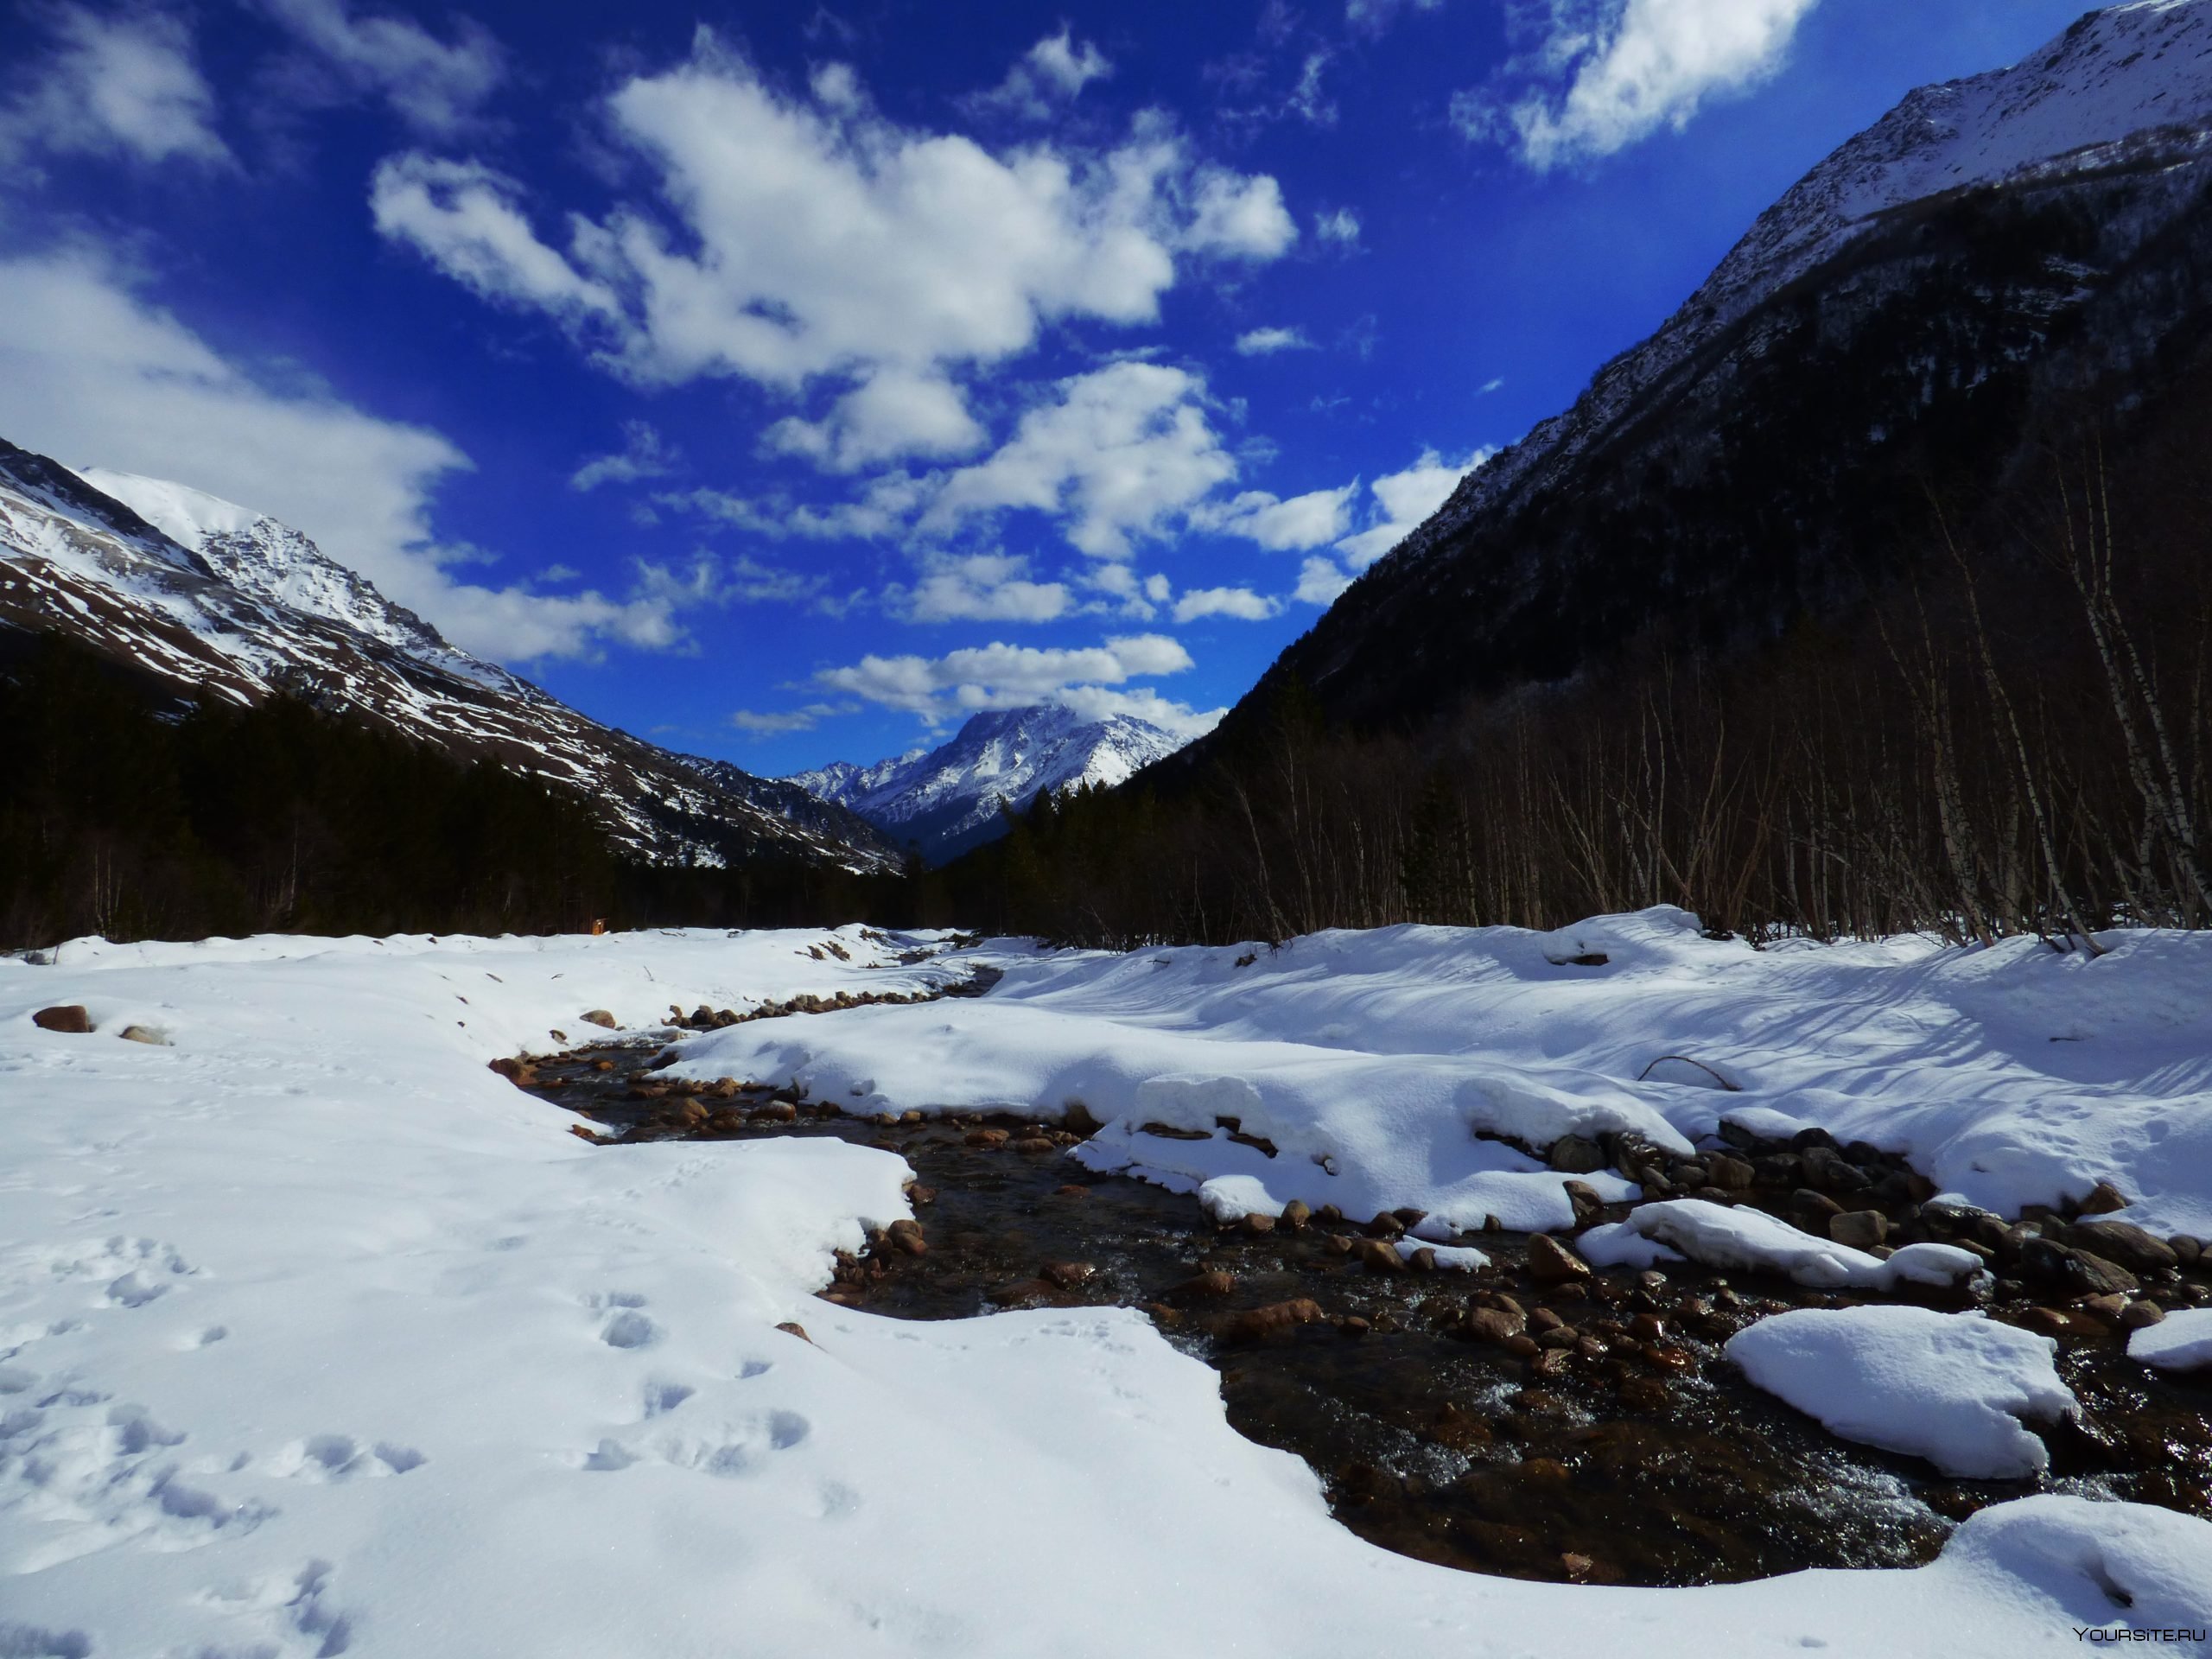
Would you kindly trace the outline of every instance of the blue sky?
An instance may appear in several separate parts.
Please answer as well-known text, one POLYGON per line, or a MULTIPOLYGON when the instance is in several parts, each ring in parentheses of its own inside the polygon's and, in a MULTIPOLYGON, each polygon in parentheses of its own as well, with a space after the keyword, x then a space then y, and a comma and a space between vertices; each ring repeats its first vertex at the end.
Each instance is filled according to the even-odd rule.
POLYGON ((982 709, 1046 699, 1201 727, 1481 456, 1570 402, 1601 361, 1656 327, 1789 181, 1913 86, 2011 62, 2072 21, 2080 0, 1343 0, 927 7, 881 0, 842 6, 474 5, 461 10, 326 0, 96 6, 29 0, 0 10, 0 435, 67 461, 176 479, 291 521, 473 651, 510 663, 597 718, 769 773, 901 751, 982 709))

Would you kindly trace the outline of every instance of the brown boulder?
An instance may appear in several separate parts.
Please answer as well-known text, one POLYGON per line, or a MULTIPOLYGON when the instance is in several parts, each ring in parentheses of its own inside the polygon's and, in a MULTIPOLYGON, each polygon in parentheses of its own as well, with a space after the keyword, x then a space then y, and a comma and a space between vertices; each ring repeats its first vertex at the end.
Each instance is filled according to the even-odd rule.
POLYGON ((1473 1339, 1496 1344, 1503 1344, 1511 1338, 1523 1334, 1526 1320, 1502 1310, 1490 1307, 1478 1307, 1469 1313, 1465 1322, 1465 1329, 1473 1339))
POLYGON ((892 1223, 885 1230, 887 1238, 895 1248, 908 1255, 918 1256, 926 1254, 928 1248, 920 1224, 911 1219, 901 1219, 892 1223))
POLYGON ((1241 1312, 1230 1319, 1224 1334, 1230 1340, 1243 1342, 1258 1341, 1303 1324, 1321 1322, 1325 1317, 1318 1303, 1309 1298, 1300 1298, 1241 1312))
POLYGON ((2091 1216, 2111 1213, 2127 1207, 2130 1201, 2116 1185, 2108 1180, 2100 1180, 2080 1205, 2080 1213, 2091 1216))
POLYGON ((2171 1245, 2134 1224, 2107 1220, 2090 1220, 2076 1223, 2068 1232, 2069 1241, 2077 1248, 2088 1250, 2139 1274, 2178 1265, 2178 1255, 2171 1245))
POLYGON ((80 1005, 58 1005, 38 1010, 31 1015, 35 1027, 64 1034, 87 1034, 95 1029, 86 1008, 80 1005))
POLYGON ((2164 1311, 2159 1304, 2147 1300, 2138 1300, 2127 1304, 2119 1313, 2117 1322, 2122 1329, 2132 1332, 2160 1323, 2165 1317, 2164 1311))
POLYGON ((610 1011, 604 1009, 594 1009, 586 1012, 580 1016, 582 1022, 608 1029, 619 1029, 619 1022, 610 1011))
POLYGON ((1885 1243, 1888 1229, 1888 1219, 1880 1211, 1859 1210, 1834 1214, 1827 1218, 1828 1235, 1833 1242, 1860 1250, 1870 1250, 1885 1243))
POLYGON ((1579 1175, 1598 1172, 1606 1167, 1606 1155, 1595 1141, 1580 1135, 1566 1135, 1553 1142, 1548 1153, 1548 1166, 1554 1172, 1579 1175))
POLYGON ((1279 1220, 1281 1226, 1292 1230, 1300 1230, 1313 1218, 1313 1211, 1302 1200, 1294 1199, 1285 1205, 1279 1220))
POLYGON ((973 1130, 964 1137, 964 1145, 979 1149, 994 1150, 1005 1147, 1010 1138, 1007 1131, 1001 1128, 986 1128, 973 1130))
POLYGON ((1756 1173, 1751 1162, 1724 1154, 1715 1153, 1707 1156, 1707 1179, 1712 1186, 1730 1192, 1738 1192, 1751 1186, 1756 1179, 1756 1173))
POLYGON ((1529 1243, 1528 1269, 1538 1284, 1553 1285, 1585 1280, 1590 1276, 1590 1268, 1579 1257, 1546 1233, 1531 1234, 1529 1243))
POLYGON ((169 1039, 164 1033, 156 1028, 132 1023, 125 1027, 119 1034, 121 1039, 149 1046, 170 1046, 169 1039))
POLYGON ((1064 1289, 1074 1287, 1086 1282, 1096 1275, 1096 1269, 1091 1263, 1079 1262, 1055 1262, 1046 1263, 1041 1271, 1044 1278, 1064 1289))
POLYGON ((1368 1239, 1358 1242, 1358 1253, 1363 1263, 1369 1271, 1384 1273, 1402 1273, 1408 1270, 1408 1265, 1396 1247, 1387 1240, 1368 1239))
POLYGON ((1599 1219, 1604 1210, 1604 1200, 1593 1186, 1579 1179, 1571 1179, 1562 1183, 1562 1189, 1573 1207, 1574 1224, 1578 1227, 1586 1226, 1599 1219))

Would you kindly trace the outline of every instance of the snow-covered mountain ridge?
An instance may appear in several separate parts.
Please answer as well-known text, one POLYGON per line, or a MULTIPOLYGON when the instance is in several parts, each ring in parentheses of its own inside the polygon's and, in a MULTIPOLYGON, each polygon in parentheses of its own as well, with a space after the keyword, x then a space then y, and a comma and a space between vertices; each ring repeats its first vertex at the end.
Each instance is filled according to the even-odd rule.
POLYGON ((1707 278, 1647 340, 1604 365, 1576 403, 1465 479, 1442 508, 1350 588, 1230 716, 1240 721, 1294 680, 1335 720, 1408 730, 1528 686, 1567 680, 1639 640, 1662 638, 1722 656, 1847 613, 1873 584, 1905 575, 1929 543, 1931 499, 1988 506, 2037 464, 2037 445, 2070 422, 2151 420, 2200 372, 2212 315, 2212 0, 2139 0, 2089 15, 2017 66, 1916 91, 1811 170, 1758 218, 1707 278))
POLYGON ((1769 207, 1689 299, 1649 339, 1602 366, 1581 399, 1465 479, 1445 505, 1390 556, 1419 557, 1449 538, 1450 532, 1535 474, 1554 474, 1635 412, 1663 380, 1760 307, 1914 205, 1980 187, 2049 188, 2074 178, 2184 162, 2212 150, 2212 5, 2205 0, 2135 0, 2088 14, 2019 64, 1914 90, 1878 123, 1841 145, 1769 207))
POLYGON ((1060 705, 1041 705, 976 715, 945 744, 863 766, 840 761, 785 779, 861 815, 897 840, 915 842, 930 862, 944 861, 999 833, 1001 801, 1022 810, 1043 791, 1057 793, 1089 785, 1114 786, 1182 747, 1184 741, 1147 721, 1119 713, 1095 720, 1060 705))
POLYGON ((592 721, 514 674, 458 650, 414 613, 386 600, 369 582, 326 557, 308 537, 276 520, 182 486, 89 467, 81 474, 0 441, 0 637, 59 632, 152 677, 185 702, 212 696, 248 705, 280 690, 378 722, 467 759, 486 759, 582 792, 605 809, 614 836, 635 854, 660 861, 713 863, 760 857, 881 870, 895 864, 895 849, 864 821, 798 788, 715 762, 676 754, 592 721))

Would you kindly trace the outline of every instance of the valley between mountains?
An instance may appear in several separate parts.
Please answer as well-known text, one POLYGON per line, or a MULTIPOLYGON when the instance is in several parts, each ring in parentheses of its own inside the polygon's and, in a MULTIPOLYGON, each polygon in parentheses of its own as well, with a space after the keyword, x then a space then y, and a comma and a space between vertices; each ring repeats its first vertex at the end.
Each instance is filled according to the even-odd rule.
MULTIPOLYGON (((565 14, 501 24, 283 0, 225 25, 290 30, 251 134, 188 52, 199 19, 49 8, 52 97, 0 75, 0 160, 29 179, 125 149, 240 190, 268 143, 311 169, 313 120, 398 123, 408 143, 363 168, 382 262, 347 283, 439 280, 476 307, 518 448, 569 353, 663 423, 713 407, 718 467, 812 466, 880 582, 841 586, 818 507, 693 486, 705 447, 639 419, 556 486, 578 523, 626 487, 628 535, 682 524, 789 559, 776 612, 717 599, 747 626, 875 631, 1084 620, 1107 644, 842 651, 777 682, 725 637, 713 667, 763 695, 715 728, 609 724, 582 667, 537 682, 452 640, 297 526, 199 486, 0 441, 0 1659, 1122 1659, 1126 1656, 2019 1659, 2119 1645, 2212 1656, 2212 0, 2131 0, 2088 13, 2015 61, 1914 90, 1777 198, 1654 334, 1599 366, 1580 397, 1397 519, 1336 520, 1363 483, 1286 501, 1244 486, 1274 442, 1140 329, 1205 308, 1248 366, 1369 359, 1376 318, 1336 340, 1250 314, 1277 257, 1390 293, 1355 209, 1212 157, 1317 149, 1352 178, 1358 77, 1386 79, 1393 29, 1473 28, 1465 2, 1267 11, 1204 72, 1205 124, 1140 103, 1109 148, 1103 99, 1152 98, 1145 9, 1071 18, 978 89, 927 54, 869 89, 907 12, 815 13, 789 86, 688 16, 689 58, 645 77, 651 6, 591 60, 615 92, 553 158, 608 191, 714 156, 663 204, 556 216, 504 86, 558 99, 565 14), (1162 435, 1195 442, 1198 516, 1297 562, 1315 620, 1222 711, 1168 702, 1127 659, 1192 665, 1176 630, 1274 623, 1290 600, 1137 574, 1167 518, 1113 518, 1129 474, 1051 473, 1077 439, 1153 463, 1162 435), (1025 404, 1015 365, 1111 323, 1116 345, 1025 404), (868 698, 915 724, 900 753, 831 760, 868 698), (1079 562, 1048 571, 1007 504, 1062 515, 1079 562), (1200 389, 1132 420, 1099 390, 1110 377, 1200 389), (993 241, 962 230, 982 200, 1025 229, 993 241)), ((1504 10, 1489 83, 1403 100, 1393 170, 1446 128, 1530 193, 1581 189, 1614 152, 1574 149, 1610 73, 1674 136, 1776 77, 1810 1, 1608 0, 1504 10), (1771 61, 1669 105, 1667 81, 1759 35, 1771 61)), ((1395 419, 1344 397, 1300 418, 1395 419)))

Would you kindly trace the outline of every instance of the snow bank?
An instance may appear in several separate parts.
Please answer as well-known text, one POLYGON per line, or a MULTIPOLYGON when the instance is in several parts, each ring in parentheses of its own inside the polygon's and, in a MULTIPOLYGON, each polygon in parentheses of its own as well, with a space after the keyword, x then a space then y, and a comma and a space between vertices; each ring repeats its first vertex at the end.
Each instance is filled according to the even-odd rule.
POLYGON ((1638 1205, 1623 1222, 1592 1227, 1575 1240, 1576 1248, 1592 1265, 1649 1267, 1659 1260, 1689 1260, 1715 1268, 1775 1273, 1809 1287, 1889 1289, 1902 1282, 1945 1287, 1966 1282, 1983 1269, 1980 1257, 1952 1246, 1923 1243, 1898 1249, 1888 1260, 1808 1234, 1764 1211, 1687 1198, 1638 1205))
POLYGON ((1963 950, 1910 938, 1870 945, 1749 947, 1702 938, 1687 912, 1662 908, 1549 933, 1411 927, 1315 935, 1281 946, 1023 955, 981 1001, 739 1027, 685 1045, 694 1073, 742 1072, 868 1109, 1001 1109, 1056 1116, 1075 1101, 1109 1124, 1085 1159, 1192 1189, 1218 1175, 1251 1175, 1275 1202, 1336 1203, 1349 1215, 1413 1205, 1463 1227, 1566 1228, 1573 1218, 1560 1179, 1478 1131, 1540 1150, 1561 1135, 1625 1128, 1676 1150, 1717 1132, 1723 1116, 1770 1135, 1815 1124, 1902 1153, 1942 1186, 2000 1215, 2083 1195, 2107 1179, 2136 1201, 2121 1216, 2161 1232, 2212 1234, 2212 934, 2115 933, 2107 957, 2061 956, 2032 939, 1963 950), (1214 1132, 1224 1117, 1276 1147, 1275 1157, 1214 1132), (1147 1124, 1210 1133, 1205 1141, 1147 1135, 1147 1124))
POLYGON ((1732 1337, 1725 1351, 1752 1382, 1816 1419, 1840 1437, 1926 1459, 1948 1475, 1973 1478, 2016 1478, 2040 1473, 2048 1466, 2048 1448, 2022 1422, 2079 1415, 2080 1405, 2053 1369, 2054 1341, 1972 1313, 1944 1313, 1915 1306, 1882 1306, 1834 1310, 1800 1309, 1764 1319, 1732 1337))
POLYGON ((2130 1357, 2145 1364, 2164 1370, 2190 1370, 2212 1367, 2212 1308, 2197 1307, 2169 1313, 2160 1323, 2133 1332, 2127 1344, 2130 1357))
MULTIPOLYGON (((1819 1573, 1698 1591, 1605 1591, 1477 1578, 1374 1550, 1330 1519, 1312 1472, 1228 1427, 1215 1376, 1127 1310, 1009 1313, 969 1322, 900 1323, 816 1301, 833 1249, 904 1211, 898 1159, 845 1143, 756 1141, 594 1148, 566 1133, 563 1116, 484 1069, 600 1006, 643 1026, 667 1005, 916 987, 1005 957, 988 948, 902 968, 837 962, 814 932, 543 940, 274 940, 64 950, 59 966, 0 966, 0 1653, 442 1659, 914 1655, 998 1659, 1244 1651, 1306 1656, 1402 1649, 1471 1656, 1633 1652, 1665 1659, 1769 1647, 2014 1656, 2070 1623, 2201 1618, 2212 1526, 2126 1505, 2050 1500, 1982 1511, 1923 1570, 1819 1573), (81 1001, 103 1027, 88 1037, 34 1029, 30 1011, 81 1001), (171 1047, 118 1040, 124 1020, 169 1030, 171 1047)), ((818 1042, 880 1010, 765 1022, 818 1042)), ((900 1011, 963 1017, 993 999, 900 1011)))

